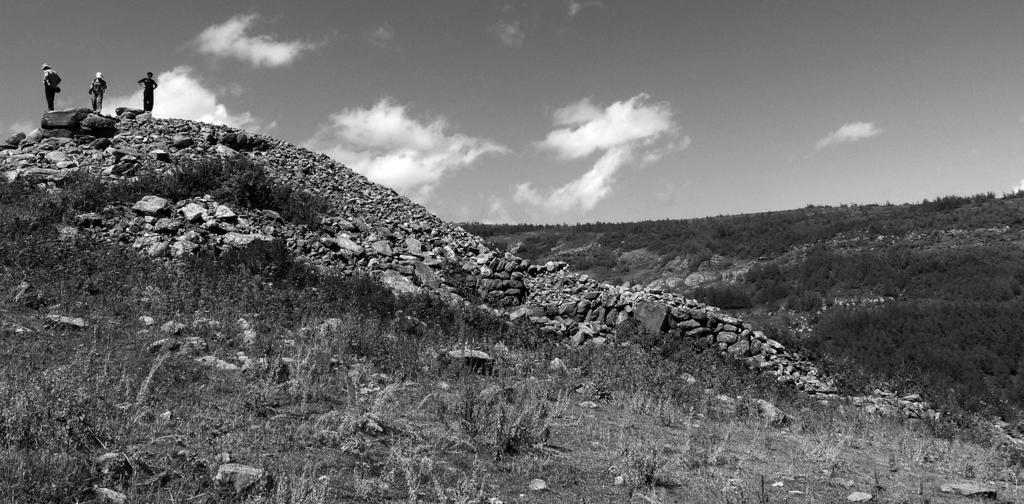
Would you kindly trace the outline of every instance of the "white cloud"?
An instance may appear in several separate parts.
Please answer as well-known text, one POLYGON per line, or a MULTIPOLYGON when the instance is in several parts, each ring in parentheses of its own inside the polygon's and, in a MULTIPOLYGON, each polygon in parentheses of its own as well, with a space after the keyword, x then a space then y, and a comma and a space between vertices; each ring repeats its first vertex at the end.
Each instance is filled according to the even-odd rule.
POLYGON ((28 120, 21 120, 13 123, 9 126, 8 130, 11 134, 22 132, 27 134, 38 127, 38 124, 28 120))
POLYGON ((371 43, 383 49, 398 50, 399 48, 396 41, 396 33, 393 27, 390 23, 386 22, 376 29, 368 36, 371 43))
POLYGON ((600 1, 580 1, 570 0, 568 14, 570 17, 574 17, 580 13, 584 8, 591 7, 603 7, 603 3, 600 1))
POLYGON ((273 67, 290 65, 294 61, 304 52, 315 49, 319 45, 305 41, 277 41, 272 35, 247 35, 247 31, 259 17, 256 13, 235 15, 222 24, 212 25, 203 30, 194 41, 200 52, 219 57, 232 57, 248 62, 256 67, 273 67))
POLYGON ((508 22, 500 22, 495 25, 495 32, 504 46, 517 48, 522 46, 525 40, 525 34, 521 28, 518 21, 508 22))
POLYGON ((538 145, 541 149, 550 150, 561 160, 581 159, 597 152, 602 153, 592 167, 578 178, 553 190, 545 197, 528 182, 516 185, 514 199, 519 202, 542 206, 551 210, 566 211, 576 206, 588 211, 611 193, 616 173, 628 163, 645 164, 655 162, 668 153, 687 148, 691 141, 688 136, 680 139, 669 105, 664 103, 649 104, 647 94, 640 94, 627 100, 613 103, 602 110, 586 98, 553 112, 553 125, 566 127, 553 130, 538 145))
MULTIPOLYGON (((171 70, 161 73, 155 77, 159 87, 155 90, 153 115, 157 117, 176 118, 199 121, 241 128, 256 129, 263 127, 249 112, 231 113, 224 104, 219 102, 217 94, 204 85, 188 66, 178 66, 171 70)), ((130 96, 112 97, 105 100, 104 107, 105 113, 110 113, 117 107, 141 108, 143 103, 141 88, 130 96)))
POLYGON ((1024 179, 1022 179, 1018 184, 1013 187, 1012 192, 1015 193, 1024 192, 1024 179))
POLYGON ((855 122, 845 124, 821 139, 816 144, 815 149, 820 150, 826 147, 836 144, 854 142, 866 139, 880 134, 884 131, 877 128, 873 123, 867 122, 855 122))
POLYGON ((481 222, 487 224, 509 223, 514 221, 514 220, 506 205, 505 200, 498 197, 492 196, 488 198, 488 205, 487 216, 483 218, 481 222))
POLYGON ((395 104, 389 99, 382 99, 370 109, 346 109, 330 116, 330 124, 323 127, 306 143, 307 147, 327 154, 373 181, 390 187, 420 201, 426 200, 443 177, 456 170, 467 167, 483 155, 509 152, 507 148, 489 140, 456 133, 448 133, 449 124, 443 116, 420 121, 409 116, 405 106, 395 104))

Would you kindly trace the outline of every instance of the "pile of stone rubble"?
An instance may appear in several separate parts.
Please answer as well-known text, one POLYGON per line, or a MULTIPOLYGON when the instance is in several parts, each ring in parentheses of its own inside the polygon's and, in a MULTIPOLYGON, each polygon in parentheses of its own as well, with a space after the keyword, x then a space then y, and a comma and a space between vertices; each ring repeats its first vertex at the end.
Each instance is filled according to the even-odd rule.
MULTIPOLYGON (((323 198, 332 208, 316 228, 287 221, 273 210, 233 207, 204 194, 174 202, 152 194, 132 204, 110 204, 100 212, 81 215, 60 233, 69 236, 82 232, 130 246, 157 260, 175 261, 207 250, 215 254, 250 246, 255 242, 277 242, 310 264, 344 274, 373 273, 399 292, 429 291, 459 303, 460 287, 445 273, 455 271, 491 307, 538 325, 543 331, 572 345, 601 344, 614 339, 617 327, 632 320, 667 338, 685 338, 740 360, 815 397, 832 398, 838 394, 834 382, 810 362, 744 322, 694 300, 648 288, 611 285, 568 271, 564 263, 533 264, 511 254, 491 250, 482 239, 442 220, 396 192, 376 184, 327 157, 266 136, 198 122, 155 118, 136 110, 118 109, 118 119, 92 114, 84 109, 46 113, 38 130, 13 136, 0 144, 0 172, 7 181, 23 179, 51 189, 76 172, 85 171, 113 181, 147 172, 167 174, 183 164, 206 159, 244 159, 262 166, 275 181, 323 198)), ((880 412, 919 417, 937 416, 927 403, 914 396, 901 397, 880 391, 856 399, 856 403, 880 412)))

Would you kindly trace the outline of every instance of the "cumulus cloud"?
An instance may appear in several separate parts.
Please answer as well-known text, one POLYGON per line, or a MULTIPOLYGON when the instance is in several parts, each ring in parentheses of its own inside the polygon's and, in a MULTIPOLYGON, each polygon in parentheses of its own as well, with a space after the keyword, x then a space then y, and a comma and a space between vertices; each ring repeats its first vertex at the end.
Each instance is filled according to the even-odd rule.
POLYGON ((855 142, 876 136, 882 133, 883 131, 870 122, 854 122, 845 124, 838 129, 830 133, 818 141, 815 146, 815 150, 820 150, 835 144, 855 142))
POLYGON ((616 102, 604 108, 596 106, 588 98, 553 111, 553 125, 562 127, 552 131, 538 145, 541 149, 551 151, 560 160, 578 160, 596 153, 601 153, 591 168, 578 178, 544 195, 528 182, 516 185, 514 197, 516 201, 545 207, 551 210, 566 211, 576 207, 588 211, 611 193, 616 174, 624 166, 630 163, 645 164, 657 161, 669 152, 685 149, 690 143, 690 137, 680 139, 670 106, 665 103, 649 103, 647 94, 639 94, 627 100, 616 102))
MULTIPOLYGON (((154 116, 161 117, 186 119, 241 128, 255 129, 271 127, 261 125, 249 112, 231 113, 224 104, 220 102, 216 93, 205 86, 189 66, 179 66, 169 71, 163 72, 156 76, 158 86, 154 94, 154 116)), ((105 100, 104 109, 108 113, 118 107, 141 108, 143 101, 141 88, 130 96, 111 97, 105 100)))
POLYGON ((344 110, 330 116, 330 123, 322 128, 306 143, 307 147, 327 154, 373 181, 393 188, 419 201, 426 200, 442 178, 452 172, 469 166, 482 156, 509 152, 508 148, 489 140, 446 131, 450 128, 447 119, 440 117, 418 120, 408 114, 406 107, 385 98, 369 109, 357 108, 344 110))
POLYGON ((1012 193, 1017 193, 1024 192, 1024 179, 1022 179, 1019 183, 1012 188, 1012 193))
POLYGON ((319 45, 306 41, 278 41, 271 35, 248 35, 248 31, 259 18, 257 13, 235 15, 221 24, 212 25, 203 30, 194 40, 199 52, 219 57, 232 57, 249 63, 256 67, 274 67, 290 65, 294 61, 304 52, 315 49, 319 45))
POLYGON ((397 50, 399 48, 396 41, 396 33, 393 27, 390 23, 386 22, 370 34, 369 39, 371 43, 383 49, 397 50))
POLYGON ((502 44, 508 47, 513 47, 517 48, 522 46, 525 40, 525 34, 521 28, 518 21, 508 22, 499 21, 495 26, 494 30, 502 44))
POLYGON ((600 1, 580 1, 570 0, 568 14, 570 17, 574 17, 580 13, 584 8, 591 7, 603 7, 603 3, 600 1))
POLYGON ((27 133, 33 130, 38 127, 38 124, 28 120, 22 120, 14 122, 10 125, 8 129, 11 134, 20 132, 27 133))

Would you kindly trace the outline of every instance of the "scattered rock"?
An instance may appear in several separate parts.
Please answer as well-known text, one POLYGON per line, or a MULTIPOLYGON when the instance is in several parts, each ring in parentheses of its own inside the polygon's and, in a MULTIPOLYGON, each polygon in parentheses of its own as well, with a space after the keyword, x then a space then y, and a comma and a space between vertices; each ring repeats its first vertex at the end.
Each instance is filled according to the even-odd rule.
POLYGON ((530 482, 528 487, 530 491, 536 492, 540 492, 549 491, 550 489, 547 484, 543 479, 532 479, 530 482))
POLYGON ((265 236, 258 234, 246 234, 235 232, 229 232, 223 236, 222 240, 225 245, 237 248, 244 248, 256 241, 261 241, 266 240, 265 236))
POLYGON ((93 460, 93 468, 98 474, 107 475, 122 475, 127 473, 132 469, 124 454, 116 452, 108 452, 99 456, 93 460))
POLYGON ((97 501, 101 503, 122 504, 126 502, 127 497, 125 494, 106 488, 94 486, 93 491, 97 498, 97 501))
POLYGON ((59 329, 80 330, 88 327, 88 323, 81 317, 70 317, 53 314, 49 314, 44 319, 44 320, 48 326, 59 329))
POLYGON ((757 409, 758 415, 771 425, 781 425, 787 423, 789 419, 785 413, 770 402, 763 399, 755 399, 754 402, 757 409))
POLYGON ((215 149, 217 155, 228 158, 233 158, 238 156, 238 152, 230 147, 220 144, 218 144, 215 149))
POLYGON ((200 222, 207 220, 207 214, 206 210, 202 205, 195 203, 189 203, 177 211, 188 221, 193 223, 200 222))
POLYGON ((154 159, 158 161, 165 162, 171 162, 171 157, 169 153, 161 149, 155 149, 150 152, 150 156, 154 159))
POLYGON ((996 489, 986 486, 974 483, 955 483, 953 484, 944 484, 940 486, 940 492, 956 494, 967 497, 977 497, 987 499, 997 499, 997 493, 996 489))
POLYGON ((475 372, 481 374, 492 374, 494 370, 494 359, 489 355, 483 351, 466 349, 456 349, 443 354, 443 360, 451 362, 458 362, 475 372))
POLYGON ((218 467, 215 479, 219 484, 232 487, 236 493, 242 493, 258 482, 265 479, 265 470, 245 465, 234 463, 227 463, 218 467))
POLYGON ((257 334, 252 324, 244 318, 238 318, 237 323, 241 330, 240 338, 243 345, 250 346, 256 342, 257 334))
POLYGON ((560 358, 556 357, 549 363, 548 369, 552 371, 560 372, 565 373, 569 371, 565 363, 560 358))
POLYGON ((174 320, 165 322, 160 328, 160 331, 165 334, 176 335, 180 334, 187 329, 187 325, 174 320))
POLYGON ((132 210, 140 214, 154 216, 166 213, 169 211, 170 205, 169 201, 161 197, 153 195, 149 195, 144 197, 133 205, 132 210))
POLYGON ((237 365, 224 361, 212 355, 209 355, 201 357, 195 359, 196 362, 204 366, 213 368, 222 371, 239 371, 240 369, 237 365))
POLYGON ((863 492, 854 492, 847 496, 847 501, 852 502, 866 502, 870 501, 874 498, 871 494, 863 492))
POLYGON ((380 280, 383 284, 399 294, 415 294, 421 292, 420 288, 416 286, 413 282, 399 272, 392 270, 388 270, 381 275, 380 280))
POLYGON ((25 133, 19 132, 14 134, 9 137, 2 143, 0 143, 0 150, 9 149, 17 149, 21 143, 26 137, 25 133))

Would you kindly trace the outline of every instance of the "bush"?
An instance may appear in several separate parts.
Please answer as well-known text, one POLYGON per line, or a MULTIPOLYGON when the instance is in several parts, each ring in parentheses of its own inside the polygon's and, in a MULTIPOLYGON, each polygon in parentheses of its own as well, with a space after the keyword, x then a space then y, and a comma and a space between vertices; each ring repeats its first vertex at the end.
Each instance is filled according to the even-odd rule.
POLYGON ((725 309, 743 309, 753 307, 753 302, 749 294, 740 286, 733 284, 723 284, 704 287, 699 287, 694 291, 693 296, 698 299, 703 301, 710 305, 725 309))

